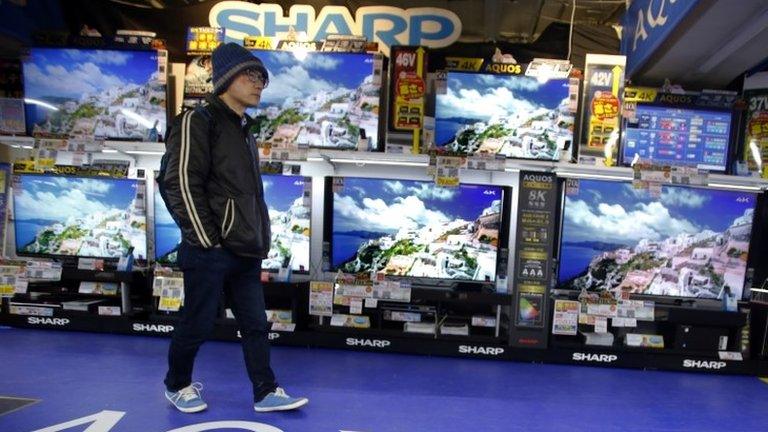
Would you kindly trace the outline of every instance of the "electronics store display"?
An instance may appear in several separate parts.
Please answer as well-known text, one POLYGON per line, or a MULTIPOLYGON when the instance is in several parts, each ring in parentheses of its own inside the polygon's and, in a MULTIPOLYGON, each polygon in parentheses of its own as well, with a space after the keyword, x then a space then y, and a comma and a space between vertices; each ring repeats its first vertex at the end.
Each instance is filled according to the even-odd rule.
MULTIPOLYGON (((276 163, 267 149, 294 146, 308 152, 299 162, 262 174, 271 227, 271 249, 261 264, 272 343, 554 362, 578 363, 599 351, 615 356, 618 366, 682 369, 683 358, 711 359, 726 353, 745 355, 749 361, 728 363, 723 372, 754 373, 756 366, 741 343, 747 322, 746 302, 765 279, 759 267, 765 260, 766 182, 733 177, 735 161, 750 158, 738 144, 740 123, 733 104, 664 104, 661 90, 621 114, 618 94, 624 79, 594 80, 613 91, 582 99, 576 87, 588 85, 578 71, 526 76, 526 65, 496 63, 497 59, 434 61, 425 48, 409 47, 430 60, 408 73, 378 52, 321 51, 319 42, 298 50, 267 43, 249 48, 270 73, 259 106, 248 110, 262 162, 276 163), (403 104, 418 103, 426 117, 395 146, 402 153, 385 153, 398 138, 384 127, 393 102, 382 87, 399 82, 393 92, 403 104), (419 148, 435 156, 494 159, 498 169, 456 160, 455 187, 441 187, 425 165, 438 169, 419 148), (599 138, 609 165, 595 169, 596 153, 578 163, 582 136, 599 138), (640 161, 656 164, 665 176, 652 185, 628 168, 640 161), (581 132, 575 118, 583 111, 579 100, 592 101, 591 114, 604 117, 581 132), (704 180, 697 185, 666 175, 681 167, 697 171, 704 180), (615 167, 613 151, 624 166, 615 167), (524 326, 537 332, 519 333, 524 326)), ((172 327, 183 305, 183 281, 176 259, 182 235, 148 174, 158 170, 168 120, 175 114, 175 105, 195 106, 211 88, 211 50, 189 51, 172 79, 160 50, 106 46, 31 47, 22 58, 24 100, 2 101, 12 115, 2 133, 23 134, 12 148, 29 154, 8 168, 6 244, 0 324, 54 328, 46 319, 68 320, 66 329, 158 334, 172 327), (86 143, 77 148, 78 157, 46 157, 46 138, 86 143), (113 157, 124 163, 131 175, 88 171, 113 157)), ((238 340, 230 304, 221 303, 216 338, 238 340)), ((224 29, 212 29, 216 35, 209 48, 223 41, 224 29)))

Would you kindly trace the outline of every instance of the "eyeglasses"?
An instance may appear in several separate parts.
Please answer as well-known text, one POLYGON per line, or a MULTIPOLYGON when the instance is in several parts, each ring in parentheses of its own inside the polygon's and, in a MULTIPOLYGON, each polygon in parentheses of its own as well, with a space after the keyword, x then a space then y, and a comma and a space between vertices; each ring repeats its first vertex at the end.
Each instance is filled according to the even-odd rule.
POLYGON ((245 69, 244 74, 252 84, 257 85, 262 85, 265 89, 268 85, 268 81, 264 75, 260 71, 253 69, 245 69))

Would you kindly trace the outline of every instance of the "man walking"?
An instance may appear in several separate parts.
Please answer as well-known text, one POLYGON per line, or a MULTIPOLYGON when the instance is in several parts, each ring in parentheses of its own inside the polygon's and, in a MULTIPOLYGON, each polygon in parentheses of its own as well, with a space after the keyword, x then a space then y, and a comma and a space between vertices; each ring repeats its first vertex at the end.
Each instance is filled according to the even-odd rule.
POLYGON ((262 92, 268 83, 268 72, 259 59, 236 43, 220 45, 212 54, 214 90, 202 106, 184 113, 175 119, 166 144, 165 168, 161 170, 161 192, 168 208, 182 231, 182 242, 178 252, 178 264, 184 274, 185 299, 181 319, 175 329, 168 356, 169 369, 165 378, 166 398, 181 412, 197 412, 208 408, 201 396, 202 384, 192 382, 193 365, 198 349, 213 329, 222 292, 229 300, 240 330, 247 373, 253 385, 254 409, 258 412, 292 410, 307 404, 309 399, 289 397, 278 385, 270 365, 270 351, 263 290, 260 282, 261 262, 270 249, 270 220, 265 202, 255 143, 249 131, 251 124, 244 110, 258 105, 262 92))

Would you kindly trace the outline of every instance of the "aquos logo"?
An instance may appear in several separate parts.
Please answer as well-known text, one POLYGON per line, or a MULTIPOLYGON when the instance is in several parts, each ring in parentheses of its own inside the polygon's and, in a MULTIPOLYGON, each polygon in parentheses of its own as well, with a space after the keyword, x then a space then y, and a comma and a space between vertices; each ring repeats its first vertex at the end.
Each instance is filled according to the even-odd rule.
POLYGON ((391 342, 387 340, 370 339, 346 338, 346 345, 351 346, 365 347, 386 348, 390 346, 391 342))
POLYGON ((383 53, 388 56, 390 47, 396 45, 426 46, 436 48, 448 46, 457 40, 461 34, 462 26, 459 17, 451 11, 437 8, 412 8, 404 9, 386 6, 374 6, 358 7, 353 18, 348 9, 342 6, 324 6, 317 15, 315 9, 312 5, 292 5, 286 18, 280 4, 269 3, 255 4, 242 1, 222 1, 214 5, 209 12, 209 22, 211 26, 225 28, 225 42, 242 43, 246 36, 280 37, 287 35, 291 27, 296 32, 304 32, 311 40, 318 41, 326 39, 329 34, 354 35, 363 35, 370 41, 378 42, 383 53))
POLYGON ((545 182, 550 183, 553 181, 553 177, 548 175, 532 174, 527 174, 523 176, 523 180, 527 182, 529 181, 540 182, 545 182))
POLYGON ((34 325, 46 325, 65 326, 69 324, 70 320, 66 318, 52 318, 42 317, 44 318, 38 317, 28 317, 27 320, 28 323, 34 325))
POLYGON ((601 354, 594 354, 574 352, 571 358, 575 361, 597 362, 602 363, 612 363, 619 359, 617 355, 601 354))
POLYGON ((727 367, 727 363, 723 361, 711 361, 699 360, 685 359, 683 362, 683 367, 686 368, 704 369, 717 370, 727 367))
POLYGON ((504 353, 505 349, 500 347, 487 347, 477 346, 459 345, 459 353, 464 354, 478 354, 494 356, 498 356, 504 353))
POLYGON ((695 101, 692 96, 684 95, 667 94, 659 96, 659 101, 661 102, 673 104, 691 104, 695 101))

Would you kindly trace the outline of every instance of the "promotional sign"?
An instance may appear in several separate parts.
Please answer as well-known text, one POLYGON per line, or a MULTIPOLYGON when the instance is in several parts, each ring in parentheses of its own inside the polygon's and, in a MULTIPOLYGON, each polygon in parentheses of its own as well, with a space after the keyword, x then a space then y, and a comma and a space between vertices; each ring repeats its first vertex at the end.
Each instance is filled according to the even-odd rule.
POLYGON ((625 57, 621 56, 587 54, 585 70, 584 95, 582 103, 581 136, 579 150, 579 163, 593 165, 597 164, 614 165, 618 155, 618 145, 621 105, 621 98, 623 93, 625 57))
POLYGON ((768 178, 768 89, 745 91, 744 96, 747 102, 747 109, 746 113, 743 150, 744 159, 748 166, 750 172, 758 173, 764 178, 768 178))
POLYGON ((514 285, 516 289, 514 306, 515 320, 510 332, 511 345, 525 347, 546 348, 548 327, 548 295, 551 278, 553 240, 555 229, 557 198, 557 177, 552 173, 530 172, 522 171, 520 175, 520 190, 519 194, 516 243, 514 285))
POLYGON ((427 68, 426 61, 426 53, 424 47, 415 47, 397 46, 392 48, 393 65, 391 71, 390 99, 394 105, 391 111, 390 127, 396 130, 404 130, 411 131, 413 135, 412 153, 419 154, 420 134, 423 124, 426 84, 425 80, 427 68))
MULTIPOLYGON (((188 55, 201 55, 208 54, 214 50, 220 44, 224 41, 224 29, 213 27, 189 27, 187 33, 186 51, 188 55)), ((238 42, 242 43, 242 40, 238 42)))
POLYGON ((209 22, 211 26, 225 29, 225 42, 241 43, 246 36, 256 36, 284 38, 289 32, 304 33, 310 40, 323 41, 333 34, 348 35, 363 35, 368 41, 377 42, 385 55, 389 56, 391 47, 398 45, 424 46, 434 48, 449 46, 459 38, 462 28, 461 21, 457 15, 449 10, 437 8, 412 8, 404 9, 387 6, 366 6, 357 8, 353 16, 348 8, 340 6, 325 6, 318 11, 311 5, 292 5, 286 15, 281 5, 274 3, 265 3, 257 4, 241 1, 222 1, 215 4, 209 12, 209 22))
POLYGON ((627 57, 627 74, 631 76, 644 65, 653 53, 701 0, 633 0, 629 5, 622 22, 621 53, 627 57))

